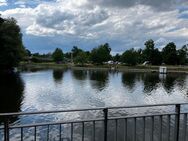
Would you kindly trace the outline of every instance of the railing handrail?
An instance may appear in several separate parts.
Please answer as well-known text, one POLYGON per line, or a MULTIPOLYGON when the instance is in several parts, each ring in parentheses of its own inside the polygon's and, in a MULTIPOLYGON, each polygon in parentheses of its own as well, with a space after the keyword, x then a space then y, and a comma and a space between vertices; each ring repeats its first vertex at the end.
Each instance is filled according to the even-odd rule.
POLYGON ((185 103, 172 103, 158 104, 154 104, 138 105, 123 106, 107 107, 101 107, 80 109, 75 109, 59 110, 54 110, 44 111, 28 112, 21 112, 5 113, 0 113, 1 118, 3 116, 12 116, 27 115, 31 115, 46 114, 60 113, 69 112, 79 112, 80 110, 80 112, 84 111, 82 112, 87 111, 94 111, 106 109, 122 109, 127 108, 125 109, 131 108, 135 108, 150 107, 168 106, 179 105, 186 105, 188 104, 187 102, 185 103))

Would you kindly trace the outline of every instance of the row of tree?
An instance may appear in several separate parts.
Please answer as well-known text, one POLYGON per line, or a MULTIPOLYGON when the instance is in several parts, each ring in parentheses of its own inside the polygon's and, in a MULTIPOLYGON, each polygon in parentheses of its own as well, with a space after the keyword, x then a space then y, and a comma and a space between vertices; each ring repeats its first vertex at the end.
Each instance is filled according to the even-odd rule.
POLYGON ((126 51, 121 55, 120 59, 121 61, 130 65, 133 65, 140 64, 146 61, 153 65, 159 65, 163 63, 170 65, 183 65, 187 64, 188 60, 187 58, 188 56, 188 50, 187 45, 185 45, 180 49, 176 49, 176 47, 175 43, 171 42, 166 45, 160 52, 158 48, 155 48, 155 45, 153 40, 151 39, 145 42, 145 49, 137 49, 139 50, 130 49, 126 51))
POLYGON ((79 63, 83 65, 84 63, 88 63, 88 62, 96 64, 102 64, 107 61, 111 60, 115 62, 120 62, 124 63, 128 65, 134 65, 141 64, 145 62, 149 63, 153 65, 160 65, 163 63, 169 65, 185 65, 188 61, 188 50, 187 45, 185 45, 180 49, 176 49, 176 47, 175 43, 171 42, 166 45, 161 51, 157 48, 155 48, 155 44, 153 40, 151 39, 145 42, 145 48, 136 50, 132 48, 133 49, 126 50, 122 55, 118 54, 114 56, 110 55, 111 49, 108 43, 101 45, 94 49, 90 51, 92 52, 87 51, 83 51, 83 50, 75 46, 73 48, 70 52, 63 54, 62 50, 57 48, 52 55, 53 58, 55 62, 63 61, 64 57, 66 59, 71 59, 72 56, 74 63, 79 63))
POLYGON ((171 42, 166 45, 160 52, 158 48, 155 48, 155 44, 153 40, 151 39, 145 42, 145 49, 142 50, 142 49, 137 50, 131 49, 124 52, 121 56, 122 62, 126 63, 130 65, 134 65, 142 63, 146 61, 153 65, 159 65, 163 63, 167 64, 168 65, 184 65, 188 63, 188 50, 187 45, 185 45, 180 49, 176 49, 176 47, 175 43, 171 42))

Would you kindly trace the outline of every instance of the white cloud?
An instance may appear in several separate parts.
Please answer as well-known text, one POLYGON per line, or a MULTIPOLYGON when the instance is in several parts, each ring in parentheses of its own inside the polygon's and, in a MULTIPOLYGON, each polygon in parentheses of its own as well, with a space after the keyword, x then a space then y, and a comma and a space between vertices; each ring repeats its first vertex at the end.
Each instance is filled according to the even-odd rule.
MULTIPOLYGON (((115 46, 115 44, 120 46, 116 48, 116 51, 124 50, 126 48, 133 48, 131 47, 139 48, 143 46, 145 40, 152 38, 158 42, 156 43, 161 45, 160 41, 163 39, 167 41, 180 38, 187 40, 188 38, 188 20, 184 18, 178 18, 187 13, 187 11, 180 13, 176 8, 164 11, 164 10, 156 10, 154 7, 160 6, 159 2, 149 3, 145 0, 135 3, 130 3, 126 0, 125 1, 119 0, 113 2, 110 0, 107 1, 107 3, 115 4, 110 6, 105 6, 104 1, 102 0, 98 0, 95 2, 91 2, 91 0, 56 0, 56 2, 49 2, 41 3, 37 6, 33 8, 18 8, 2 11, 1 14, 5 17, 15 17, 25 33, 37 36, 54 36, 59 35, 68 37, 67 39, 69 40, 77 38, 85 40, 95 40, 98 42, 112 42, 115 46), (121 3, 127 6, 120 6, 121 3)), ((25 0, 21 0, 17 3, 21 5, 25 4, 25 0)), ((164 3, 168 4, 174 1, 169 0, 164 3)))
POLYGON ((5 0, 0 0, 0 6, 4 6, 8 5, 7 1, 5 0))

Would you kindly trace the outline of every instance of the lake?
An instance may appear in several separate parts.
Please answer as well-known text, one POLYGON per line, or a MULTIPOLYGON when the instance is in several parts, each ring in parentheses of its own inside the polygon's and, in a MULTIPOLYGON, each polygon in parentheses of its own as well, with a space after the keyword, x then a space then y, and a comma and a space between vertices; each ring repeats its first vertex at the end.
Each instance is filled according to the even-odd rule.
MULTIPOLYGON (((188 102, 188 75, 184 74, 171 74, 163 75, 156 73, 121 72, 115 71, 80 70, 73 70, 69 69, 59 70, 54 70, 51 69, 47 70, 42 70, 24 71, 19 73, 6 75, 4 74, 0 74, 0 87, 1 91, 0 100, 0 112, 18 112, 41 111, 67 109, 93 108, 98 107, 126 106, 131 105, 156 104, 165 103, 177 103, 188 102)), ((69 114, 58 116, 43 116, 39 117, 35 116, 31 117, 16 117, 11 120, 12 124, 17 124, 30 123, 36 121, 40 122, 44 121, 66 119, 64 120, 75 119, 86 117, 90 117, 94 116, 90 112, 89 115, 81 114, 77 114, 71 117, 69 114)), ((139 111, 130 111, 129 114, 137 114, 139 111)))

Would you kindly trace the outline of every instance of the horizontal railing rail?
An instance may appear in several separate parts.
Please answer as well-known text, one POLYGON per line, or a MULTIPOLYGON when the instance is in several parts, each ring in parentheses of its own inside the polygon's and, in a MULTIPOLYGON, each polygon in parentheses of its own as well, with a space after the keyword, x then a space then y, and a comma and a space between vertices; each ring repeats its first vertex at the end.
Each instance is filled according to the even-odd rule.
POLYGON ((150 107, 166 106, 181 105, 188 105, 188 103, 167 103, 163 104, 155 104, 141 105, 127 106, 123 106, 107 107, 102 107, 92 108, 74 109, 58 110, 41 111, 33 112, 24 112, 8 113, 0 113, 0 117, 3 116, 12 116, 27 115, 43 114, 55 113, 70 112, 88 111, 100 110, 107 109, 122 109, 126 108, 124 109, 135 108, 150 107))
MULTIPOLYGON (((49 133, 49 127, 52 126, 56 125, 60 125, 59 132, 59 140, 61 141, 62 125, 70 125, 71 127, 70 136, 71 134, 70 140, 73 141, 73 134, 74 124, 79 123, 83 124, 82 125, 82 136, 81 134, 82 141, 84 141, 85 137, 84 132, 85 134, 85 123, 92 123, 93 136, 91 140, 95 141, 96 136, 95 135, 95 124, 100 121, 101 122, 102 120, 103 124, 103 141, 108 141, 108 135, 109 130, 111 130, 109 126, 108 126, 110 121, 114 120, 115 122, 115 140, 117 141, 118 139, 118 131, 117 133, 118 127, 118 120, 125 120, 124 123, 124 141, 127 141, 128 137, 128 120, 134 119, 133 120, 133 125, 131 125, 131 128, 133 128, 134 135, 131 140, 132 141, 136 141, 138 129, 137 128, 138 125, 137 120, 139 119, 143 119, 142 123, 143 125, 143 130, 144 128, 142 135, 143 141, 145 141, 146 131, 146 118, 150 118, 151 120, 151 133, 150 135, 151 141, 153 141, 156 136, 154 133, 154 125, 155 119, 156 117, 159 121, 159 127, 156 128, 159 130, 159 141, 162 141, 162 129, 164 117, 168 119, 166 121, 168 124, 168 128, 167 132, 168 140, 170 141, 171 125, 171 119, 173 119, 174 140, 172 141, 180 141, 180 129, 181 115, 183 115, 183 123, 182 128, 186 131, 183 131, 184 134, 183 141, 185 141, 188 137, 186 136, 188 119, 187 118, 187 112, 182 112, 181 110, 181 106, 186 105, 188 105, 188 103, 172 103, 168 104, 162 104, 140 105, 129 106, 109 107, 88 108, 84 109, 71 109, 51 111, 26 112, 10 113, 2 113, 0 114, 0 118, 4 118, 4 124, 0 129, 4 131, 3 136, 0 140, 9 141, 10 139, 10 130, 17 129, 21 129, 20 138, 21 141, 22 141, 24 137, 23 138, 24 134, 23 129, 28 128, 34 128, 34 140, 37 140, 38 135, 37 134, 37 128, 47 126, 47 140, 51 140, 49 138, 50 131, 49 133), (22 124, 18 125, 14 125, 10 124, 10 118, 17 116, 27 116, 36 115, 53 114, 75 112, 86 112, 89 111, 102 111, 103 113, 103 117, 101 118, 87 119, 80 119, 68 121, 58 121, 38 123, 22 124), (162 107, 164 106, 174 106, 174 112, 147 114, 146 113, 137 115, 129 115, 113 116, 109 116, 109 110, 127 109, 136 108, 145 108, 162 107)), ((139 125, 141 125, 140 122, 139 125)))

